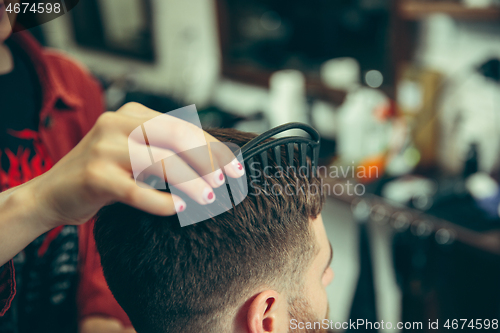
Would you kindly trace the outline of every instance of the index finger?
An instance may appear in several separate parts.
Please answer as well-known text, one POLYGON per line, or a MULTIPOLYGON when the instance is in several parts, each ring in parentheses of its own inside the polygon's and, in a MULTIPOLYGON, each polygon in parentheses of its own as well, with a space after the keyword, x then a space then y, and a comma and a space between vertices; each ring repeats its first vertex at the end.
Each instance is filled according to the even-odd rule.
MULTIPOLYGON (((120 114, 133 118, 132 122, 135 126, 128 138, 153 147, 158 147, 172 150, 178 154, 203 177, 223 167, 228 176, 234 178, 241 177, 244 173, 244 169, 231 150, 225 144, 210 145, 221 142, 207 133, 202 129, 196 109, 194 105, 179 109, 163 114, 136 103, 131 103, 118 110, 120 114), (207 149, 195 149, 201 147, 207 147, 207 149)), ((153 164, 167 157, 161 154, 166 150, 149 150, 153 164)))

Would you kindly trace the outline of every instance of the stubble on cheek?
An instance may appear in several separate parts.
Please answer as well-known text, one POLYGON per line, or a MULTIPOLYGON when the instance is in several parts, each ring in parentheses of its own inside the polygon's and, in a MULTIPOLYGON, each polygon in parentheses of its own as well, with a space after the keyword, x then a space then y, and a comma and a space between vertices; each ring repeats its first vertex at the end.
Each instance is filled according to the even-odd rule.
MULTIPOLYGON (((329 304, 327 304, 326 318, 317 318, 311 310, 312 308, 309 303, 305 299, 301 298, 297 298, 290 302, 290 309, 289 313, 290 321, 295 319, 297 323, 303 323, 306 327, 305 323, 313 323, 317 322, 322 323, 324 319, 329 319, 329 304)), ((319 325, 319 328, 313 328, 293 329, 289 326, 288 333, 327 333, 328 331, 320 327, 323 325, 319 325)))

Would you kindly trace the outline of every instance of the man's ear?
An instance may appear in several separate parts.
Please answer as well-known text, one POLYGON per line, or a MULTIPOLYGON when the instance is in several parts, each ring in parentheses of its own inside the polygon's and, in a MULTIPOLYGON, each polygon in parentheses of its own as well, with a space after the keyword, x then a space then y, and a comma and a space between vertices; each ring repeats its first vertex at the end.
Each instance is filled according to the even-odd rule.
POLYGON ((247 315, 247 321, 249 333, 271 333, 286 332, 288 325, 288 308, 286 300, 284 296, 273 290, 265 290, 257 295, 251 302, 247 315))

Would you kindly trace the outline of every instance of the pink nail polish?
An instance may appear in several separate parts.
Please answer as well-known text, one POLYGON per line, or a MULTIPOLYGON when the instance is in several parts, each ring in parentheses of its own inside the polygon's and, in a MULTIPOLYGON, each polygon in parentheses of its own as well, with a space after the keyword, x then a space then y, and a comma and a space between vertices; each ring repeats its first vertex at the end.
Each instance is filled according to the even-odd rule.
POLYGON ((221 170, 218 170, 215 174, 214 176, 215 180, 216 183, 220 185, 223 184, 225 179, 223 174, 221 170))
POLYGON ((183 212, 186 208, 186 206, 185 202, 181 201, 177 201, 175 204, 175 208, 177 213, 183 212))
POLYGON ((207 188, 204 190, 204 194, 203 196, 206 203, 212 203, 215 199, 215 195, 212 189, 207 188))
POLYGON ((238 173, 242 175, 245 172, 242 164, 236 159, 232 162, 232 163, 234 167, 234 168, 237 172, 238 173))

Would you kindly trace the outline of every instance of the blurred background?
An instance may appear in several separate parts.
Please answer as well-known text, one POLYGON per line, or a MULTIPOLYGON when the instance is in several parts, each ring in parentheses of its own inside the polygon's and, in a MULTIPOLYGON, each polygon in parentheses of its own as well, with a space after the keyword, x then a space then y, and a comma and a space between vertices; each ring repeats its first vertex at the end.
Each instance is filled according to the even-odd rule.
POLYGON ((421 321, 426 331, 428 321, 452 319, 491 319, 500 317, 500 196, 499 192, 500 112, 500 0, 287 0, 83 0, 69 14, 30 30, 42 44, 62 50, 83 63, 102 83, 108 110, 115 110, 128 101, 137 101, 163 113, 190 104, 196 104, 204 127, 232 127, 247 131, 260 132, 289 121, 309 122, 322 133, 321 164, 330 170, 323 175, 330 188, 323 218, 334 249, 333 267, 337 277, 329 288, 331 319, 337 321, 364 319, 372 321, 421 321), (335 184, 362 184, 354 194, 335 184))

